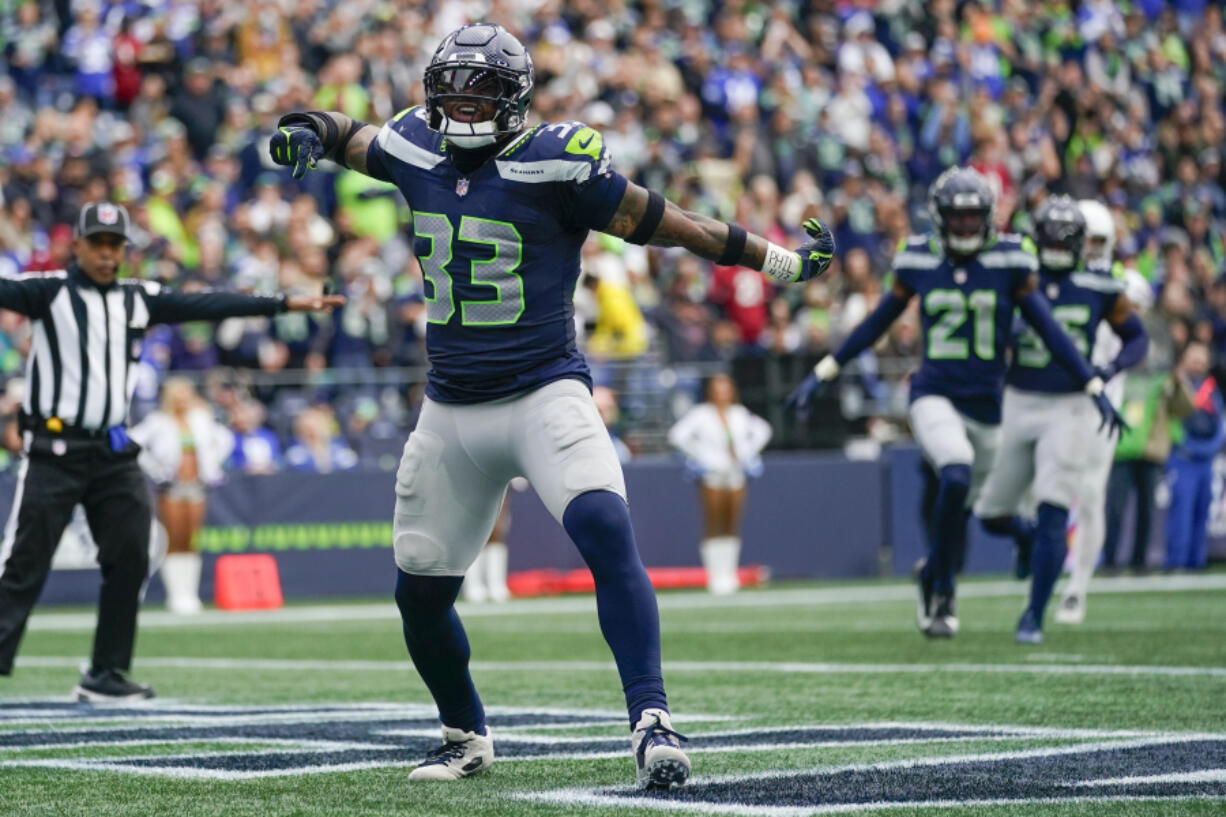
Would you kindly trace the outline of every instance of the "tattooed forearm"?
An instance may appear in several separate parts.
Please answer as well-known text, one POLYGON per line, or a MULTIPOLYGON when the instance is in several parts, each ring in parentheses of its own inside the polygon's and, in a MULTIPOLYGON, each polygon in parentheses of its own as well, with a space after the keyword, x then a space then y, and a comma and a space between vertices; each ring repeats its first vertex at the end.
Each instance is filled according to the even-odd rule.
MULTIPOLYGON (((659 247, 682 247, 708 260, 715 261, 722 256, 728 243, 729 227, 725 223, 701 214, 685 210, 670 202, 666 202, 663 215, 647 243, 659 247)), ((631 183, 627 188, 619 207, 604 232, 624 238, 632 236, 647 211, 649 192, 641 186, 631 183)), ((741 265, 759 269, 764 265, 768 240, 751 233, 747 237, 741 265)))
POLYGON ((370 144, 374 141, 379 132, 379 128, 373 125, 365 124, 357 131, 350 140, 345 150, 344 163, 350 168, 362 173, 366 172, 366 160, 370 144))
MULTIPOLYGON (((654 246, 680 246, 710 261, 717 261, 724 252, 729 236, 729 226, 725 223, 701 214, 685 210, 670 202, 666 206, 664 215, 649 243, 654 246)), ((740 265, 760 270, 765 260, 767 240, 755 234, 748 233, 740 265)))

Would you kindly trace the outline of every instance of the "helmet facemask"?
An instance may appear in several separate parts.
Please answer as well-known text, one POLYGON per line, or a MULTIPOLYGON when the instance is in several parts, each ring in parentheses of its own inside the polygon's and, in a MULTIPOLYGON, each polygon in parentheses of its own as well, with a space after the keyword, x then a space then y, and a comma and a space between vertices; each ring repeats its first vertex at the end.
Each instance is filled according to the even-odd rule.
MULTIPOLYGON (((431 66, 426 73, 427 101, 431 128, 446 136, 450 142, 461 148, 478 148, 492 144, 503 136, 520 132, 524 123, 520 102, 526 86, 524 75, 517 72, 477 62, 457 62, 431 66)), ((526 109, 526 101, 522 101, 522 107, 526 109)))
POLYGON ((971 208, 952 207, 947 209, 942 215, 944 242, 948 252, 955 255, 964 256, 974 255, 986 247, 991 228, 992 213, 990 208, 977 207, 971 208))
POLYGON ((1071 201, 1058 199, 1038 212, 1035 228, 1035 237, 1040 265, 1050 272, 1066 273, 1076 269, 1080 265, 1086 242, 1086 224, 1084 218, 1071 201))

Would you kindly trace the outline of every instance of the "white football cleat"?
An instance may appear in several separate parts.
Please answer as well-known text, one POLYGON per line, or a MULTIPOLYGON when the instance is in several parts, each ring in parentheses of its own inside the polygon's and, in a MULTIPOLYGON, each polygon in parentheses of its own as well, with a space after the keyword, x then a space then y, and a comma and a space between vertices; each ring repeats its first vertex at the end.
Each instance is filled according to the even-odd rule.
POLYGON ((494 759, 492 736, 488 726, 484 735, 443 726, 442 730, 444 742, 443 746, 430 751, 426 759, 409 774, 410 781, 454 780, 484 771, 489 768, 494 759))
POLYGON ((1086 611, 1086 605, 1084 596, 1071 594, 1062 598, 1054 613, 1054 618, 1057 623, 1077 625, 1084 622, 1086 611))
POLYGON ((631 745, 636 764, 638 787, 646 789, 669 789, 682 786, 689 777, 691 766, 689 759, 680 747, 681 742, 688 740, 672 729, 669 713, 663 709, 653 708, 644 710, 633 731, 631 745))

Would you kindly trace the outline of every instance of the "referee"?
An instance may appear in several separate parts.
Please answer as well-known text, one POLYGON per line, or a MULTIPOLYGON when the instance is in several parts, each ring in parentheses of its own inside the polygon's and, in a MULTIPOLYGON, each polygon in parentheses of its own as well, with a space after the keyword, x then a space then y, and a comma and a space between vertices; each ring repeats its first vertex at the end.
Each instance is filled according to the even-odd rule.
POLYGON ((91 665, 74 691, 79 701, 112 701, 153 697, 153 689, 127 679, 133 652, 140 590, 148 572, 151 505, 147 487, 136 460, 139 446, 127 437, 125 426, 143 334, 153 324, 326 309, 344 304, 343 296, 252 296, 223 292, 176 293, 151 282, 116 278, 127 243, 129 215, 121 205, 103 202, 84 205, 78 217, 73 245, 74 260, 65 271, 0 278, 0 306, 30 317, 33 340, 26 371, 26 393, 20 417, 25 452, 11 511, 0 547, 0 676, 9 674, 31 610, 48 575, 53 554, 75 505, 82 504, 97 548, 102 579, 91 665))

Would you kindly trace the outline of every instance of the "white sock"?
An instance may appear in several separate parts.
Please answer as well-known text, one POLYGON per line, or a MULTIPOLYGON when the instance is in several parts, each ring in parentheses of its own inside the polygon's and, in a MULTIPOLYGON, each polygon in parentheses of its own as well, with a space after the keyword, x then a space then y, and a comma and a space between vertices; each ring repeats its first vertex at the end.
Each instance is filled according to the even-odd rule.
POLYGON ((486 548, 482 548, 466 573, 464 579, 462 587, 465 600, 472 603, 483 603, 490 599, 486 583, 486 566, 487 552, 486 548))
POLYGON ((1064 596, 1077 595, 1084 598, 1103 547, 1105 536, 1105 501, 1106 481, 1109 469, 1102 473, 1086 474, 1079 498, 1077 530, 1074 539, 1073 567, 1070 579, 1064 591, 1064 596))
POLYGON ((489 542, 484 549, 485 569, 486 584, 490 600, 496 602, 507 601, 510 597, 510 592, 507 585, 507 573, 508 551, 504 542, 489 542))
POLYGON ((702 559, 707 575, 707 588, 712 594, 722 595, 734 593, 739 587, 737 572, 740 547, 740 538, 731 536, 723 536, 709 538, 703 542, 701 547, 702 559))
POLYGON ((701 540, 700 549, 700 555, 702 563, 706 576, 706 582, 708 591, 713 592, 717 583, 716 576, 716 567, 717 559, 715 552, 719 546, 715 544, 719 541, 718 537, 701 540))
POLYGON ((202 557, 197 553, 168 553, 161 566, 161 573, 167 596, 167 607, 172 612, 182 614, 193 614, 201 611, 202 603, 199 597, 199 588, 202 565, 202 557))

